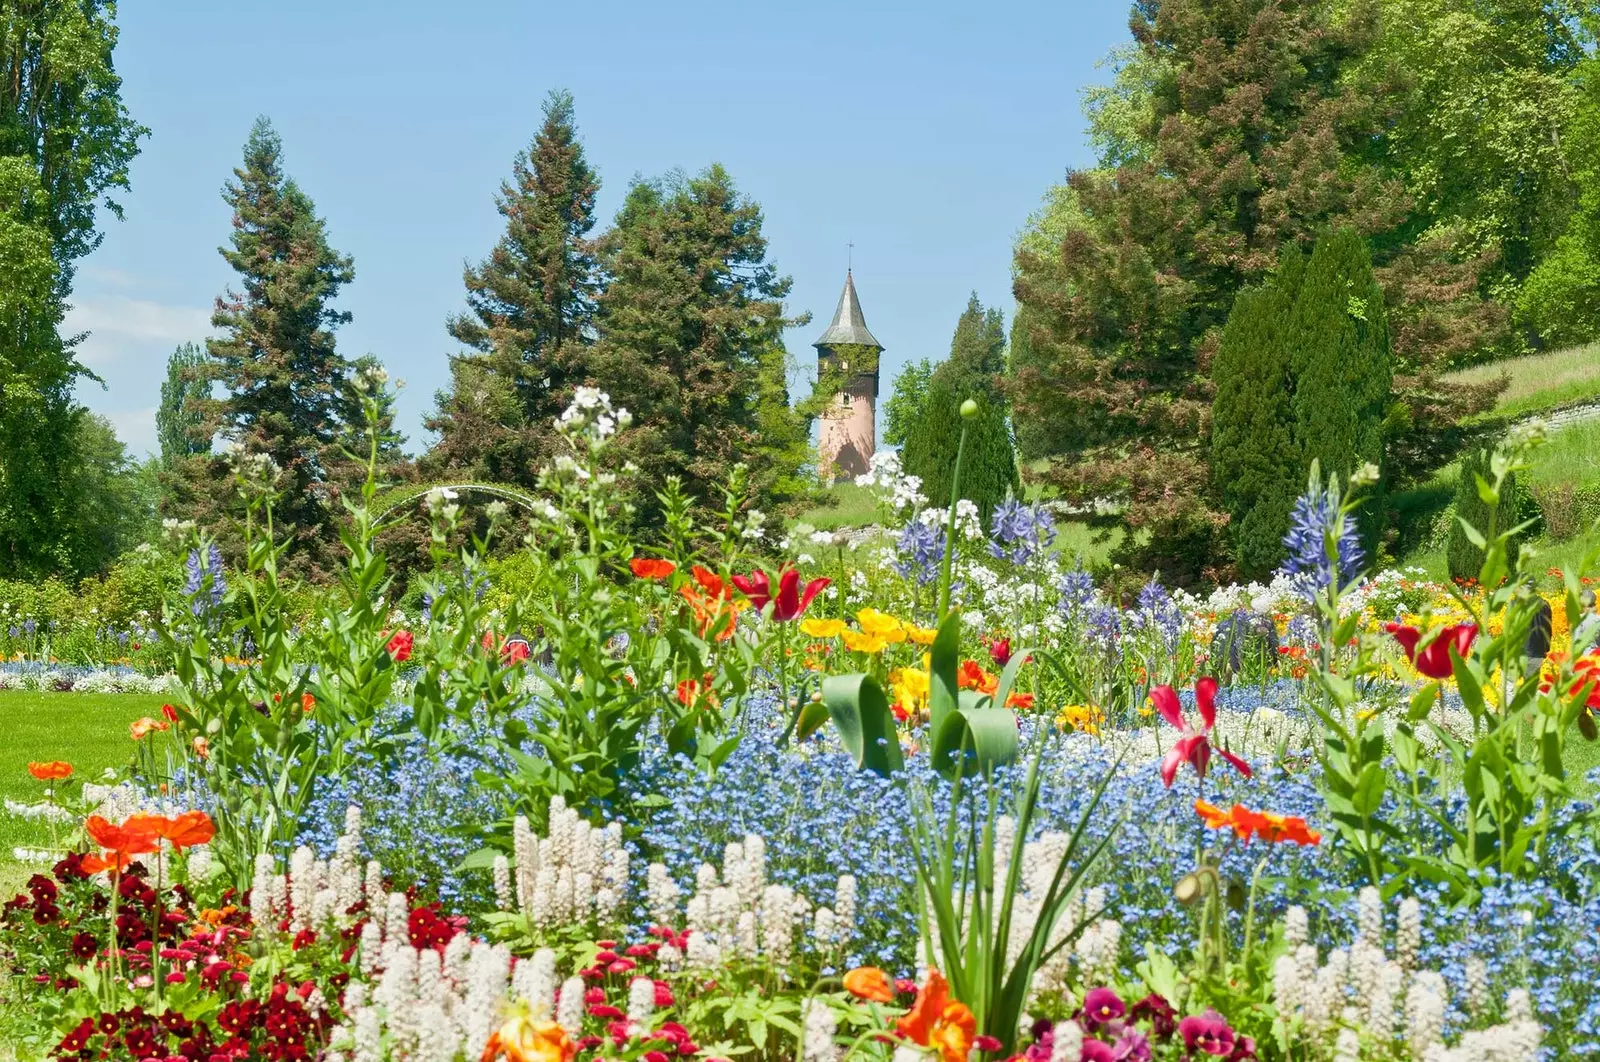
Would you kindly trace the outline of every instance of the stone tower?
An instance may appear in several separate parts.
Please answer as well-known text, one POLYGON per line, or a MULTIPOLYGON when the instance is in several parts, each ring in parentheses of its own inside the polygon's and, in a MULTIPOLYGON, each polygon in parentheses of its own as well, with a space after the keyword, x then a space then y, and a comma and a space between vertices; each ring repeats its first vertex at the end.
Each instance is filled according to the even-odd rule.
POLYGON ((821 417, 819 436, 819 476, 825 482, 864 474, 875 451, 875 409, 879 388, 879 355, 884 348, 867 329, 851 274, 849 270, 831 325, 813 345, 818 351, 818 379, 822 379, 832 371, 843 375, 842 387, 821 417))

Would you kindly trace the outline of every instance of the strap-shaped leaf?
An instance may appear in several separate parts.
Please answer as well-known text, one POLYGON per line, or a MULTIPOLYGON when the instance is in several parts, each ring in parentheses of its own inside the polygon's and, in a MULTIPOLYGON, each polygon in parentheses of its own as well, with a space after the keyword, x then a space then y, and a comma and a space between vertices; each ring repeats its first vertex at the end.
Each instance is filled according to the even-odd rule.
POLYGON ((959 707, 958 684, 960 645, 960 618, 958 614, 949 614, 940 624, 930 650, 930 677, 929 700, 930 728, 935 734, 939 733, 946 718, 959 707))
POLYGON ((842 743, 859 767, 886 777, 903 768, 903 759, 893 718, 884 690, 871 675, 857 674, 828 676, 822 683, 822 704, 837 726, 842 743))
POLYGON ((1009 710, 993 707, 959 708, 947 717, 943 725, 936 730, 933 750, 934 764, 939 773, 947 778, 964 777, 986 774, 995 767, 1013 762, 1017 756, 1019 745, 1016 715, 1009 710))

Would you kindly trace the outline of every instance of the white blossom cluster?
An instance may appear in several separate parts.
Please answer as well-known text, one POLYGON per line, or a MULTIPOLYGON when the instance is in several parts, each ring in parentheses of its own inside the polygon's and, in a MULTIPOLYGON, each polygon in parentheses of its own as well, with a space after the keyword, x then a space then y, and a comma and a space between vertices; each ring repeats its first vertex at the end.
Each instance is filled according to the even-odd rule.
MULTIPOLYGON (((1308 937, 1305 910, 1291 907, 1284 928, 1290 951, 1279 957, 1274 970, 1274 991, 1279 1011, 1286 1016, 1298 1016, 1312 1046, 1330 1047, 1337 1062, 1359 1062, 1364 1039, 1388 1057, 1397 1049, 1417 1062, 1511 1062, 1535 1057, 1542 1033, 1524 991, 1509 994, 1500 1024, 1462 1034, 1454 1048, 1445 1045, 1443 1035, 1449 992, 1440 973, 1416 968, 1421 944, 1421 911, 1416 899, 1402 899, 1397 912, 1392 957, 1385 946, 1385 910, 1379 890, 1369 887, 1361 892, 1357 936, 1349 948, 1332 950, 1324 960, 1308 937)), ((1481 979, 1468 1004, 1473 1018, 1483 1018, 1487 1000, 1486 983, 1481 979)))
POLYGON ((678 904, 681 892, 662 864, 651 864, 647 874, 647 899, 651 917, 659 925, 674 926, 681 921, 688 933, 685 955, 680 956, 671 944, 662 948, 661 959, 669 968, 681 961, 694 968, 709 969, 730 958, 763 959, 782 971, 806 947, 821 955, 840 955, 854 936, 856 923, 857 883, 851 874, 838 879, 833 906, 817 906, 788 887, 766 881, 765 839, 751 833, 740 842, 731 842, 725 847, 722 870, 703 863, 697 870, 695 890, 679 917, 678 904))
POLYGON ((882 450, 874 453, 870 460, 868 472, 856 478, 856 485, 875 490, 894 512, 913 511, 926 506, 927 500, 921 493, 921 478, 904 474, 899 452, 894 450, 882 450))
POLYGON ((365 900, 370 915, 366 928, 378 932, 403 933, 409 909, 402 893, 387 894, 382 885, 381 867, 373 860, 363 868, 360 862, 361 810, 352 804, 347 810, 344 830, 337 840, 333 857, 323 861, 307 846, 302 845, 292 853, 287 875, 276 872, 276 862, 269 852, 256 856, 250 903, 252 919, 259 926, 287 920, 290 932, 337 930, 351 927, 360 915, 352 911, 365 900))
POLYGON ((612 822, 600 829, 590 825, 558 795, 552 798, 548 814, 549 827, 545 838, 536 838, 526 817, 518 816, 513 828, 515 883, 511 889, 510 867, 497 870, 497 894, 502 907, 509 910, 512 901, 539 928, 595 920, 603 924, 613 922, 621 912, 628 891, 629 857, 623 845, 621 823, 612 822))
POLYGON ((595 388, 585 386, 577 388, 572 402, 556 421, 557 430, 571 437, 582 437, 593 445, 602 443, 619 430, 626 429, 632 422, 632 415, 625 409, 613 409, 609 395, 595 388))
POLYGON ((0 670, 0 690, 23 690, 34 692, 124 693, 146 695, 164 695, 172 688, 172 676, 150 676, 131 671, 93 670, 86 674, 72 673, 59 669, 51 669, 18 671, 0 670))

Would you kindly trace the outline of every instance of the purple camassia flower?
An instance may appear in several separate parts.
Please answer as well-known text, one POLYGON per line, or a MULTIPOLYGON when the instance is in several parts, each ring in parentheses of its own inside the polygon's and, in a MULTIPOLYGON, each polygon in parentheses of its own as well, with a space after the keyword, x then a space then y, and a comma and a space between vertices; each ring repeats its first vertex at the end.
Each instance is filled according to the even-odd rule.
MULTIPOLYGON (((1325 544, 1326 536, 1333 528, 1337 515, 1337 498, 1329 488, 1319 486, 1310 489, 1298 499, 1290 517, 1290 528, 1283 542, 1288 555, 1280 571, 1297 578, 1309 596, 1331 584, 1334 575, 1325 544)), ((1355 521, 1347 518, 1336 545, 1340 589, 1355 581, 1362 569, 1365 559, 1355 521)))
POLYGON ((896 547, 901 558, 893 562, 893 566, 902 578, 915 578, 918 585, 927 585, 937 578, 944 553, 944 532, 936 532, 920 520, 912 519, 902 531, 896 547))
POLYGON ((1014 499, 1008 499, 996 506, 991 517, 991 540, 988 548, 993 557, 1009 560, 1016 565, 1024 564, 1053 544, 1056 534, 1053 519, 1047 511, 1038 506, 1026 506, 1014 499))

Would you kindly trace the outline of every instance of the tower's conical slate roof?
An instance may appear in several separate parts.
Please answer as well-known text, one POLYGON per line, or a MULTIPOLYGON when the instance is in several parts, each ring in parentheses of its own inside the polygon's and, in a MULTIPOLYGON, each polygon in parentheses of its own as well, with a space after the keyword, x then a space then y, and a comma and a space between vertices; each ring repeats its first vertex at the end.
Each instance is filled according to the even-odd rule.
POLYGON ((819 339, 813 343, 813 347, 822 348, 848 345, 865 346, 880 350, 884 349, 868 330, 859 302, 851 273, 847 270, 847 276, 836 311, 829 326, 819 339))

